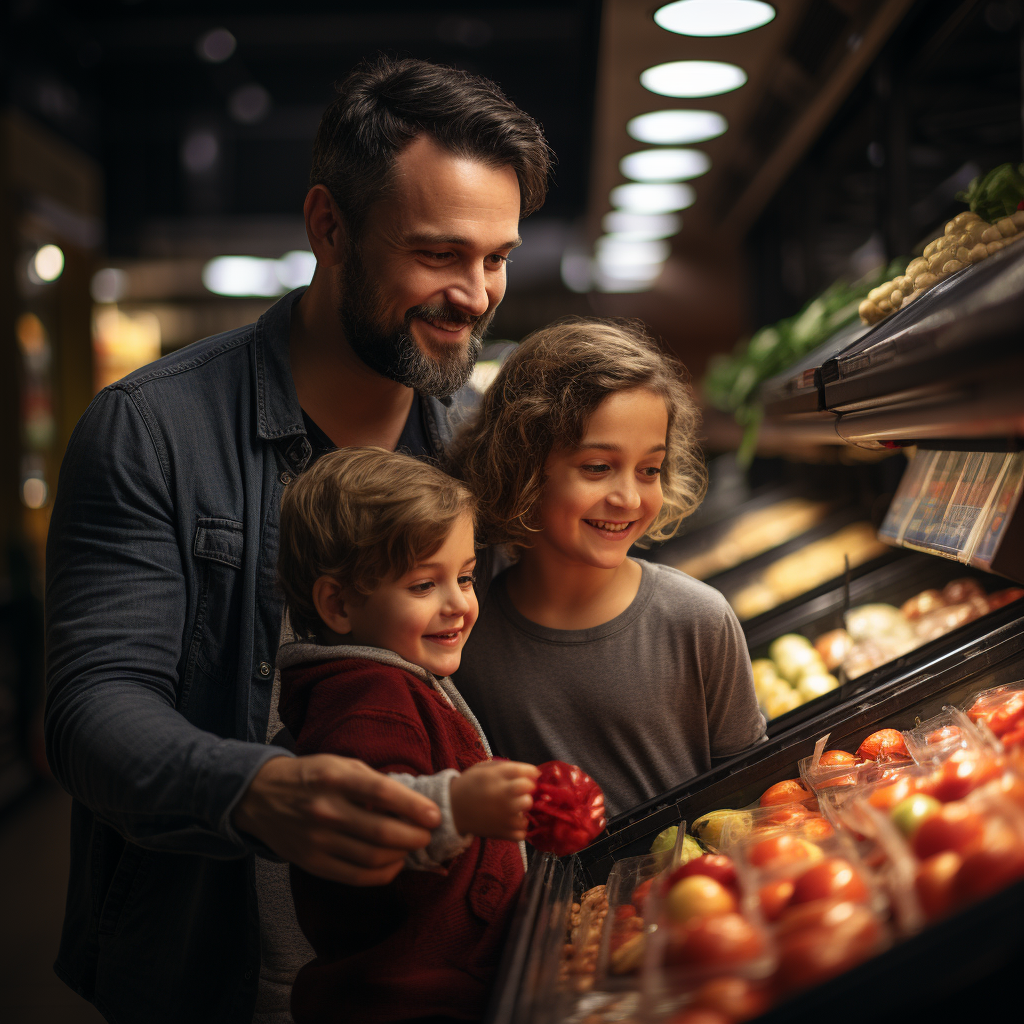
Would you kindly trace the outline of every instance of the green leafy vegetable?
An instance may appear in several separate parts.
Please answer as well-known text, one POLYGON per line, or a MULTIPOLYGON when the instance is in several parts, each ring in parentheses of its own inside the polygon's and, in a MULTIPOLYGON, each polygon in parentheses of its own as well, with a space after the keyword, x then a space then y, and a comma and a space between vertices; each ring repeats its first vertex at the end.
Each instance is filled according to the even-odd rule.
POLYGON ((976 213, 983 219, 991 223, 1014 213, 1024 199, 1024 164, 1016 165, 1007 163, 998 166, 987 173, 972 180, 967 189, 958 193, 956 198, 969 205, 970 210, 976 213))

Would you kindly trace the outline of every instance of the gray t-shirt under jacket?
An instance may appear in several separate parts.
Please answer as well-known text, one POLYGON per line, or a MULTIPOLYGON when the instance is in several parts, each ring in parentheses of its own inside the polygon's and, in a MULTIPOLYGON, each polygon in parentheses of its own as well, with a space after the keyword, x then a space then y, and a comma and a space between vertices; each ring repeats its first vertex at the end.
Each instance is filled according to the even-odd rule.
POLYGON ((495 579, 465 649, 455 683, 484 728, 496 755, 535 764, 556 758, 577 765, 593 777, 604 790, 609 817, 617 815, 711 768, 711 760, 736 753, 762 739, 766 727, 754 694, 750 658, 739 621, 720 592, 671 567, 637 560, 643 571, 638 593, 626 610, 606 623, 582 630, 560 630, 533 623, 516 610, 507 593, 504 573, 495 579))

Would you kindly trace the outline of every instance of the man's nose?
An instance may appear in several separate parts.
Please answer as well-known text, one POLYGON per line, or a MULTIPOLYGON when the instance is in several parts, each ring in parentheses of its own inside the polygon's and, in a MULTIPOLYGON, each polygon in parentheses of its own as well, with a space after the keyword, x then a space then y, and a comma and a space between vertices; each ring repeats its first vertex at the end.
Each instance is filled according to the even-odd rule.
POLYGON ((491 306, 483 265, 473 265, 460 268, 459 274, 446 290, 448 301, 461 310, 473 316, 483 316, 491 306))

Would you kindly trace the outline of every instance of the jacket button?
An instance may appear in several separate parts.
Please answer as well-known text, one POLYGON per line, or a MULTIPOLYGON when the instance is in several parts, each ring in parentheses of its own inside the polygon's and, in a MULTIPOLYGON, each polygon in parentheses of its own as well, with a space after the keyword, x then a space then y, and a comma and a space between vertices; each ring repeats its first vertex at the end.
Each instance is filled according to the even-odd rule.
POLYGON ((260 663, 259 670, 261 676, 266 677, 270 675, 272 670, 271 665, 265 661, 260 663))
POLYGON ((280 483, 285 486, 286 486, 291 482, 293 478, 291 474, 287 471, 282 471, 279 476, 280 483))
POLYGON ((251 969, 249 969, 244 972, 244 979, 247 981, 251 980, 253 973, 251 969))

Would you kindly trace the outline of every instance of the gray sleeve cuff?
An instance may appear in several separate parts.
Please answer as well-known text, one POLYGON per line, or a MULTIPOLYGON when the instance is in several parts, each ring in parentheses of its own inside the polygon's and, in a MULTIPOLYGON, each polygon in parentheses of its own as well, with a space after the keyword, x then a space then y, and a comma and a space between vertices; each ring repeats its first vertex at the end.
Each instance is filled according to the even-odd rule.
POLYGON ((396 773, 390 776, 402 784, 434 801, 441 812, 441 824, 432 831, 431 841, 426 848, 409 853, 406 858, 406 866, 413 870, 443 871, 446 863, 466 849, 472 842, 473 836, 457 833, 453 819, 450 796, 451 781, 461 774, 457 770, 449 769, 428 776, 417 776, 396 773))

